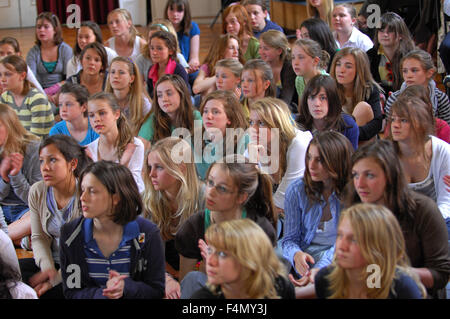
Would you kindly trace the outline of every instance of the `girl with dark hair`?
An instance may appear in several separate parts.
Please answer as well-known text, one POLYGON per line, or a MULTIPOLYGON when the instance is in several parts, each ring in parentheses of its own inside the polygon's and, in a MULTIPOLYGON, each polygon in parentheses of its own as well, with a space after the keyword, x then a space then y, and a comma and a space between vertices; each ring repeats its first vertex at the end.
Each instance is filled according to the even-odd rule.
POLYGON ((403 80, 400 63, 403 56, 414 49, 415 45, 408 28, 404 21, 398 14, 391 12, 386 12, 380 18, 381 27, 376 30, 374 40, 374 47, 367 52, 370 63, 370 70, 375 81, 380 84, 384 91, 386 98, 389 98, 389 92, 394 92, 400 89, 403 80))
POLYGON ((179 128, 184 128, 188 130, 193 137, 194 121, 201 120, 201 113, 193 108, 186 83, 180 76, 168 74, 162 76, 155 85, 155 95, 153 99, 153 104, 151 112, 147 114, 142 125, 138 135, 146 147, 155 142, 171 135, 174 129, 179 128))
MULTIPOLYGON (((275 226, 277 222, 272 197, 272 183, 268 174, 263 174, 251 163, 244 156, 235 154, 226 157, 210 166, 206 175, 206 209, 191 216, 182 226, 176 235, 175 245, 180 255, 180 279, 184 278, 190 272, 194 271, 198 262, 206 258, 205 231, 212 225, 229 220, 249 218, 257 223, 266 233, 273 245, 276 245, 276 237, 275 226)), ((186 281, 181 283, 181 289, 182 297, 189 297, 190 293, 183 291, 185 287, 193 292, 197 288, 190 284, 191 279, 186 277, 186 281)), ((204 274, 193 273, 191 278, 202 276, 200 280, 204 285, 206 278, 203 262, 198 268, 204 274)))
POLYGON ((80 196, 80 207, 83 215, 65 225, 61 228, 61 247, 60 251, 64 296, 69 299, 118 299, 122 298, 131 299, 141 298, 150 299, 161 299, 164 295, 164 254, 163 245, 159 230, 155 224, 139 216, 143 209, 142 201, 136 184, 133 177, 128 168, 120 164, 106 161, 101 161, 90 164, 81 174, 78 189, 80 196), (72 269, 74 264, 78 266, 80 277, 76 285, 71 284, 72 269))
POLYGON ((59 247, 61 226, 68 221, 75 218, 81 214, 76 193, 77 180, 81 172, 92 160, 87 156, 84 147, 80 146, 76 140, 69 136, 63 135, 54 135, 43 140, 39 148, 39 158, 40 168, 43 180, 36 183, 31 187, 28 200, 31 214, 31 221, 33 258, 21 259, 19 261, 24 282, 30 284, 35 290, 40 298, 62 298, 61 274, 58 270, 60 263, 59 247))
POLYGON ((49 135, 62 134, 72 136, 78 141, 80 145, 85 146, 97 139, 99 136, 92 128, 88 119, 87 104, 89 96, 89 93, 85 86, 78 84, 73 84, 67 81, 61 88, 59 92, 59 103, 58 107, 60 113, 61 121, 51 128, 49 135))
MULTIPOLYGON (((73 56, 67 64, 66 73, 67 78, 78 73, 82 68, 80 56, 81 52, 88 43, 97 42, 103 45, 103 38, 101 30, 97 23, 90 21, 83 21, 80 25, 76 32, 76 41, 75 45, 73 49, 73 56)), ((105 47, 106 52, 108 57, 108 67, 111 63, 112 59, 116 57, 117 53, 109 47, 105 47)))
POLYGON ((445 298, 445 289, 450 273, 450 262, 448 254, 448 236, 445 222, 437 205, 432 199, 409 189, 401 163, 398 159, 392 142, 387 140, 379 140, 361 147, 355 152, 352 158, 352 178, 347 185, 344 197, 344 206, 348 207, 360 202, 384 205, 393 212, 399 223, 405 237, 406 251, 414 271, 419 276, 421 281, 427 289, 430 296, 434 298, 445 298))
POLYGON ((78 73, 66 79, 66 82, 80 84, 84 86, 88 89, 90 95, 104 91, 107 81, 108 58, 104 47, 101 43, 93 42, 86 45, 80 54, 80 62, 83 68, 78 73))
POLYGON ((334 254, 337 229, 341 208, 340 200, 350 172, 352 149, 350 142, 340 133, 334 131, 316 132, 308 147, 305 162, 305 175, 291 183, 286 191, 284 208, 286 217, 284 235, 280 242, 284 257, 289 261, 293 269, 292 273, 300 275, 301 279, 297 280, 292 279, 297 286, 303 286, 314 282, 314 277, 321 268, 330 264, 334 254))
POLYGON ((172 22, 178 36, 178 43, 182 53, 189 65, 188 73, 191 74, 190 79, 190 83, 192 83, 200 66, 199 54, 200 50, 200 30, 196 22, 192 21, 192 17, 189 2, 186 0, 168 0, 164 10, 164 18, 172 22))
POLYGON ((107 20, 112 37, 106 41, 106 46, 110 48, 116 52, 118 56, 130 57, 134 61, 140 53, 142 47, 146 46, 146 41, 142 38, 140 36, 139 32, 133 24, 132 17, 129 11, 123 8, 116 8, 108 13, 107 20))
MULTIPOLYGON (((49 88, 58 83, 66 79, 66 68, 68 61, 72 58, 73 54, 72 50, 68 44, 63 42, 62 33, 62 28, 59 20, 57 16, 50 12, 41 12, 36 19, 36 44, 29 51, 26 58, 27 63, 44 89, 49 88)), ((51 91, 46 90, 47 95, 53 96, 58 90, 53 88, 51 91)))
POLYGON ((175 74, 181 76, 190 92, 191 90, 187 73, 182 65, 178 63, 176 56, 177 52, 177 44, 175 36, 169 32, 165 31, 157 31, 150 36, 150 42, 149 44, 150 54, 153 64, 150 68, 145 80, 147 84, 147 89, 150 97, 154 98, 154 89, 157 82, 163 75, 170 74, 175 74))
POLYGON ((297 122, 299 123, 301 129, 310 131, 314 134, 314 131, 335 130, 341 133, 349 139, 354 149, 357 149, 358 143, 359 130, 353 117, 342 112, 342 108, 336 85, 334 79, 327 75, 317 75, 310 80, 307 85, 303 94, 298 110, 297 122))
POLYGON ((138 186, 140 192, 144 191, 144 186, 141 173, 144 159, 144 146, 141 140, 135 137, 131 129, 125 116, 121 111, 120 107, 114 95, 110 93, 101 92, 91 96, 88 100, 88 115, 91 126, 98 135, 99 133, 99 138, 86 146, 94 162, 104 160, 116 162, 128 167, 132 173, 138 186))
POLYGON ((0 103, 6 104, 14 110, 18 115, 21 123, 25 128, 28 131, 39 137, 45 137, 49 132, 54 123, 54 116, 52 112, 52 108, 46 96, 36 89, 31 86, 30 82, 26 79, 27 75, 28 67, 25 61, 20 56, 10 55, 0 60, 0 77, 2 85, 5 90, 0 97, 0 103))

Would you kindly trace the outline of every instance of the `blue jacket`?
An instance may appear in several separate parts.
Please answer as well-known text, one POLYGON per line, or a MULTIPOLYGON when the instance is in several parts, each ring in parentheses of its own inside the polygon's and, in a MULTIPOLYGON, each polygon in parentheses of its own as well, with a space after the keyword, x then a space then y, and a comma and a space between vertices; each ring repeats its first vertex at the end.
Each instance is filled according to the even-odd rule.
MULTIPOLYGON (((163 242, 160 235, 160 231, 155 224, 139 216, 136 220, 139 226, 140 234, 139 238, 134 238, 131 250, 131 254, 130 258, 131 262, 130 271, 131 276, 125 279, 125 285, 123 294, 123 298, 132 299, 142 298, 143 299, 158 299, 163 298, 165 291, 165 259, 163 242)), ((60 249, 61 270, 64 294, 67 299, 107 299, 102 295, 103 288, 98 286, 89 276, 88 266, 85 260, 83 225, 84 217, 80 217, 66 224, 61 228, 60 249), (79 266, 81 276, 80 285, 75 288, 68 288, 75 282, 74 275, 77 272, 73 270, 73 264, 79 266)))
MULTIPOLYGON (((285 197, 285 224, 284 235, 280 242, 284 257, 295 267, 294 258, 295 253, 306 249, 314 238, 322 216, 324 206, 327 205, 325 201, 311 203, 306 194, 303 177, 291 183, 287 189, 285 197)), ((340 202, 335 193, 329 197, 330 209, 331 213, 334 218, 336 229, 340 214, 340 202)), ((317 260, 313 267, 316 268, 321 268, 330 264, 334 255, 335 245, 327 250, 320 260, 317 260)))

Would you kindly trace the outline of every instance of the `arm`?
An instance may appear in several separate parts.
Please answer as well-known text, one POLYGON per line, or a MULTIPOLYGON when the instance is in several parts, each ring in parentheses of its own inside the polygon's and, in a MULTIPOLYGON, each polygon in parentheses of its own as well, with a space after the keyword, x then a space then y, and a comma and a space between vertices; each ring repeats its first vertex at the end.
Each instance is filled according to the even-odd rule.
POLYGON ((199 59, 200 41, 200 35, 198 34, 191 37, 190 42, 190 53, 189 60, 190 72, 194 72, 197 71, 200 65, 199 59))
POLYGON ((372 92, 368 100, 366 101, 371 107, 374 117, 371 121, 364 125, 359 127, 359 140, 364 141, 368 140, 375 136, 381 130, 382 126, 382 117, 380 99, 380 93, 377 88, 373 87, 372 92))
POLYGON ((40 137, 44 137, 47 136, 51 128, 54 124, 54 117, 51 106, 46 97, 38 92, 32 96, 27 98, 28 106, 31 111, 31 126, 30 131, 34 134, 40 137))
POLYGON ((436 193, 437 199, 437 204, 442 215, 444 219, 450 218, 450 193, 446 189, 446 185, 444 179, 446 175, 450 175, 450 145, 435 138, 432 138, 432 143, 438 144, 432 146, 434 152, 435 148, 438 153, 432 155, 431 167, 433 168, 433 173, 436 193))
POLYGON ((210 92, 215 89, 215 83, 216 77, 214 76, 207 77, 203 69, 200 69, 199 73, 193 84, 192 91, 195 94, 205 93, 205 94, 210 92))
POLYGON ((40 58, 39 55, 40 55, 39 48, 36 44, 35 46, 31 48, 27 55, 26 60, 26 62, 29 68, 36 76, 39 82, 42 82, 39 80, 39 76, 37 72, 37 64, 40 58))
POLYGON ((436 88, 436 94, 438 98, 438 103, 436 113, 436 117, 437 117, 445 121, 450 125, 450 102, 448 96, 443 92, 436 88))
POLYGON ((134 143, 136 147, 132 156, 130 160, 129 159, 128 167, 132 174, 135 180, 139 190, 141 193, 144 189, 144 185, 142 177, 142 169, 144 161, 144 145, 140 139, 136 138, 134 138, 134 143))

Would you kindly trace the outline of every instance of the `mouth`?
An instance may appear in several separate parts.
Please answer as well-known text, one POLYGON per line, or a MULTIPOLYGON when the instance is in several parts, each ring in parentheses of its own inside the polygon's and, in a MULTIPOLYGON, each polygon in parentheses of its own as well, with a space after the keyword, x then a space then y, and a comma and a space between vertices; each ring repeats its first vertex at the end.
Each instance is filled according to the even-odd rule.
POLYGON ((97 130, 101 130, 103 127, 103 125, 97 125, 93 127, 95 128, 93 129, 97 130))
POLYGON ((88 210, 88 207, 87 206, 83 206, 82 204, 82 211, 84 212, 88 210))
POLYGON ((209 199, 206 199, 206 204, 210 206, 212 206, 216 203, 215 202, 209 199))
POLYGON ((43 177, 44 181, 52 180, 50 179, 53 178, 49 175, 44 175, 43 177))

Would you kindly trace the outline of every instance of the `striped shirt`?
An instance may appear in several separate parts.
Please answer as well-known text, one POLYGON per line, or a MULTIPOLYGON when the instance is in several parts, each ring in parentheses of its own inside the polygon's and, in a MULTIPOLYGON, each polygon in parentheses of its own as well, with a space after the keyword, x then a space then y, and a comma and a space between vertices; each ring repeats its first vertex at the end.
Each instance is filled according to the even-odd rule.
POLYGON ((32 88, 24 98, 22 103, 19 107, 15 101, 13 96, 9 91, 5 91, 0 97, 0 102, 6 104, 15 110, 21 123, 27 131, 28 131, 39 137, 44 137, 48 135, 54 123, 54 117, 51 106, 45 95, 40 92, 35 88, 32 88))
POLYGON ((130 276, 130 267, 131 263, 130 259, 131 247, 133 239, 139 237, 139 227, 136 221, 130 222, 124 226, 122 242, 121 240, 117 250, 111 254, 108 258, 104 257, 98 246, 96 241, 93 237, 93 219, 86 219, 83 226, 84 236, 84 245, 85 259, 88 266, 89 275, 96 283, 99 287, 105 287, 109 277, 109 271, 113 270, 122 275, 130 276))

